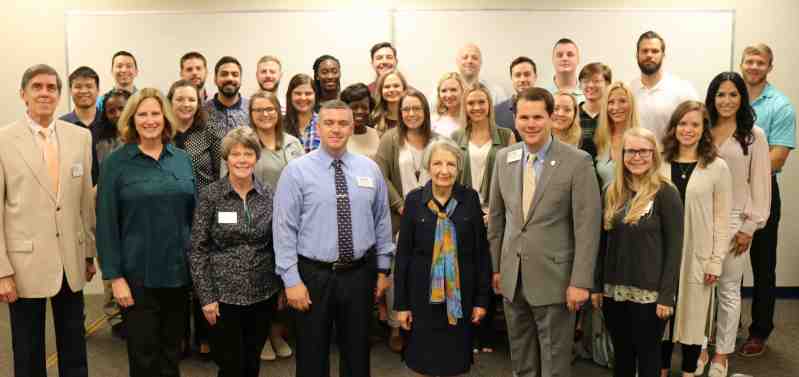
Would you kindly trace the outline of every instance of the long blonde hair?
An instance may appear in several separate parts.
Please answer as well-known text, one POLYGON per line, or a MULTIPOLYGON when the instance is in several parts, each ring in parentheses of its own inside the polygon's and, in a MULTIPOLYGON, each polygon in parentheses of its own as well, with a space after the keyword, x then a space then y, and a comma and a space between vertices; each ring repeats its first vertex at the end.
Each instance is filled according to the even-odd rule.
POLYGON ((615 173, 614 178, 606 192, 604 215, 604 229, 609 230, 613 228, 614 217, 627 207, 627 212, 621 221, 626 224, 636 224, 647 213, 649 204, 654 198, 663 185, 670 185, 669 180, 661 174, 662 157, 659 152, 659 147, 654 133, 644 128, 639 127, 630 129, 624 133, 622 141, 623 145, 630 139, 635 137, 643 139, 652 145, 652 164, 648 171, 640 178, 635 178, 628 170, 623 161, 617 161, 615 165, 615 173), (637 191, 633 191, 634 184, 637 184, 637 191))
POLYGON ((438 82, 436 89, 436 113, 437 115, 436 120, 448 114, 448 110, 440 96, 441 85, 448 80, 453 80, 457 83, 461 90, 458 113, 454 119, 456 123, 462 127, 465 127, 466 123, 466 113, 463 100, 466 89, 466 87, 459 72, 449 72, 443 75, 442 75, 438 82))
POLYGON ((611 122, 608 112, 608 103, 611 93, 615 90, 623 90, 627 99, 630 107, 625 120, 625 131, 640 127, 638 112, 634 96, 630 87, 623 82, 617 81, 608 87, 603 94, 599 118, 599 123, 595 132, 594 141, 597 148, 597 154, 601 155, 606 151, 611 150, 612 136, 611 122))
MULTIPOLYGON (((486 95, 488 103, 488 115, 487 113, 489 129, 492 130, 496 128, 495 114, 495 110, 494 105, 492 99, 491 93, 487 87, 483 84, 478 82, 470 88, 467 89, 463 94, 461 108, 462 108, 462 112, 466 112, 466 106, 467 98, 471 93, 479 91, 484 93, 486 95)), ((466 119, 466 128, 469 129, 472 127, 472 122, 469 116, 467 114, 466 119)))
POLYGON ((554 127, 552 131, 553 135, 563 142, 570 145, 579 146, 582 134, 582 129, 580 124, 580 120, 578 104, 576 97, 572 93, 564 91, 558 91, 553 95, 553 99, 559 96, 567 96, 571 101, 573 112, 573 116, 571 124, 565 131, 567 132, 561 137, 558 132, 554 127))

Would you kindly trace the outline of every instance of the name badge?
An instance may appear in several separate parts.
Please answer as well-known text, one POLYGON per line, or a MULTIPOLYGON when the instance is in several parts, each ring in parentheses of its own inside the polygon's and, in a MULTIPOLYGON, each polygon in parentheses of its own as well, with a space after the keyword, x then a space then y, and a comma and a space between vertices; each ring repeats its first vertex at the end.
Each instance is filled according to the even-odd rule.
POLYGON ((83 166, 81 163, 76 163, 72 165, 71 170, 71 174, 73 178, 81 177, 84 175, 84 171, 83 166))
POLYGON ((507 154, 507 161, 505 162, 509 163, 519 161, 521 160, 523 151, 521 149, 517 149, 517 150, 512 151, 507 154))
POLYGON ((218 223, 221 224, 236 224, 237 222, 237 213, 235 212, 224 212, 220 211, 219 213, 218 211, 218 223))
POLYGON ((359 187, 371 188, 375 188, 374 181, 369 177, 357 177, 357 183, 359 187))

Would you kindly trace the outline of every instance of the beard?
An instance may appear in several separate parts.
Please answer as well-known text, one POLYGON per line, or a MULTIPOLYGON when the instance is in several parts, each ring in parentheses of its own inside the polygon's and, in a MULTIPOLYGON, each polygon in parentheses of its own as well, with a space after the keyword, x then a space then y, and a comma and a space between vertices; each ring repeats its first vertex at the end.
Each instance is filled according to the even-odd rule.
POLYGON ((660 69, 662 65, 662 60, 653 65, 642 63, 639 59, 638 64, 640 70, 643 74, 648 76, 657 73, 660 69))
POLYGON ((259 86, 262 90, 272 92, 276 92, 279 87, 280 82, 279 80, 275 82, 274 83, 271 89, 266 88, 263 83, 259 82, 259 86))
POLYGON ((239 90, 239 87, 231 84, 232 85, 225 85, 220 88, 219 89, 219 93, 220 93, 224 96, 229 98, 234 97, 238 94, 239 90))

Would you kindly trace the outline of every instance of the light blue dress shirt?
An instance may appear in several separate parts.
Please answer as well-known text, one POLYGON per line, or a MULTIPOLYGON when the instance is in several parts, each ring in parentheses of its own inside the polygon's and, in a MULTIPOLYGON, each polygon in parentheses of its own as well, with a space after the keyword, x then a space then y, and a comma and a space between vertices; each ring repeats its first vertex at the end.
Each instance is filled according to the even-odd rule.
MULTIPOLYGON (((298 255, 314 260, 331 263, 338 259, 337 209, 333 162, 334 158, 322 147, 290 162, 283 171, 278 182, 274 199, 273 230, 276 259, 276 273, 282 277, 285 287, 292 287, 301 282, 297 266, 298 255)), ((376 163, 366 157, 347 152, 341 157, 351 205, 354 254, 355 259, 361 258, 372 246, 376 248, 378 269, 389 269, 395 248, 391 235, 391 225, 387 189, 383 176, 376 163)))
MULTIPOLYGON (((552 137, 550 134, 549 140, 536 152, 537 158, 533 164, 533 169, 535 170, 536 178, 536 183, 540 182, 540 179, 544 166, 546 156, 549 150, 552 143, 552 137)), ((527 156, 531 153, 528 149, 527 144, 524 144, 522 156, 522 162, 527 161, 527 156)), ((521 166, 522 171, 520 173, 521 175, 526 164, 522 163, 521 166)))
POLYGON ((783 146, 793 150, 796 146, 796 113, 794 108, 787 97, 770 84, 766 84, 765 88, 759 97, 752 102, 752 106, 757 114, 756 124, 763 129, 767 136, 767 141, 770 146, 783 146))

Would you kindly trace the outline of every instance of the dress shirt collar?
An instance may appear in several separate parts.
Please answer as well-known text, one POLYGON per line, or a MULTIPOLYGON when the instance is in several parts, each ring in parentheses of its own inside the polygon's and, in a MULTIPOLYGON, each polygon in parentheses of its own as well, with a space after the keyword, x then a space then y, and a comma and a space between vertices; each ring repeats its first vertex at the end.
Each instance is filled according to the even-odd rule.
POLYGON ((223 103, 218 100, 219 93, 215 94, 212 100, 214 107, 218 110, 222 111, 234 109, 242 110, 243 97, 239 93, 237 102, 233 104, 233 105, 229 107, 224 105, 223 103))
MULTIPOLYGON (((331 167, 333 161, 337 159, 328 153, 324 146, 320 146, 320 147, 311 153, 315 154, 320 161, 321 161, 323 166, 327 167, 331 167)), ((344 166, 347 166, 351 164, 351 160, 354 156, 346 150, 345 153, 339 158, 343 163, 344 166)))
POLYGON ((753 100, 751 104, 754 104, 762 100, 764 100, 770 98, 774 96, 774 88, 771 84, 767 82, 764 88, 759 97, 753 100))
POLYGON ((25 111, 25 116, 29 127, 34 135, 38 135, 41 130, 50 130, 48 136, 52 135, 54 136, 56 131, 55 126, 55 118, 52 119, 49 125, 45 127, 41 125, 31 118, 29 114, 25 111))
MULTIPOLYGON (((238 194, 230 182, 229 175, 225 175, 225 176, 221 178, 222 183, 223 187, 225 193, 229 195, 236 195, 238 198, 238 194)), ((265 189, 262 183, 254 175, 252 176, 253 182, 253 187, 251 191, 254 190, 258 195, 263 196, 265 193, 265 189)))
MULTIPOLYGON (((547 154, 552 144, 553 137, 554 136, 550 135, 549 140, 535 153, 537 156, 539 161, 544 161, 547 154)), ((531 153, 528 148, 527 144, 523 144, 524 155, 523 158, 524 159, 528 158, 526 156, 531 153)))
MULTIPOLYGON (((138 156, 145 156, 150 157, 143 153, 139 147, 139 143, 131 143, 124 146, 126 150, 129 159, 133 159, 138 156)), ((175 153, 174 145, 170 143, 165 144, 160 156, 159 159, 165 155, 165 154, 174 155, 175 153)))

